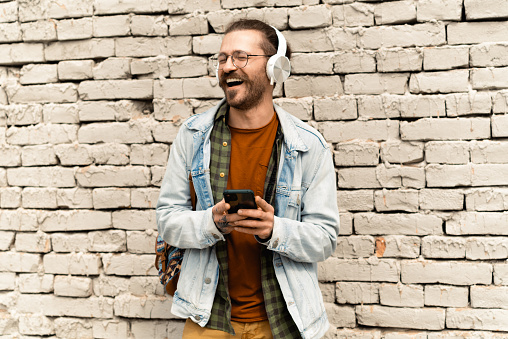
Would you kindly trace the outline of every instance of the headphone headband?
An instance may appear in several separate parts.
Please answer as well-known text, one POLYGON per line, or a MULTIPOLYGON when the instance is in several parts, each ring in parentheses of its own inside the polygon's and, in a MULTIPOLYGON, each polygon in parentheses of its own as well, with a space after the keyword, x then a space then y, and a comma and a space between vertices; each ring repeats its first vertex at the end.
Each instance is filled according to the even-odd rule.
POLYGON ((285 56, 287 48, 287 43, 284 37, 280 31, 276 28, 273 26, 271 26, 275 31, 277 35, 278 39, 278 46, 277 53, 275 54, 285 56))

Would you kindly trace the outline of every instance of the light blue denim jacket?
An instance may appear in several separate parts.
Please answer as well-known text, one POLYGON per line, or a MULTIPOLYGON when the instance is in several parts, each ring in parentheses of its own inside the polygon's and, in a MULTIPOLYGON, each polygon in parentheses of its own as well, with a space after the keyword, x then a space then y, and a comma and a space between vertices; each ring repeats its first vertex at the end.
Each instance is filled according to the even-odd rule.
MULTIPOLYGON (((315 130, 274 104, 284 136, 277 178, 274 227, 271 239, 263 244, 273 251, 273 262, 277 279, 289 311, 303 338, 320 338, 325 334, 329 325, 317 279, 317 262, 325 260, 335 251, 339 226, 339 216, 337 204, 335 171, 331 152, 323 137, 315 130)), ((208 323, 218 281, 219 268, 214 243, 225 239, 213 222, 211 209, 214 204, 210 183, 210 136, 215 114, 223 102, 205 112, 191 117, 184 123, 172 145, 166 172, 162 184, 156 212, 159 233, 168 244, 186 249, 180 275, 171 310, 174 315, 184 318, 190 318, 202 327, 208 323), (198 201, 196 211, 192 211, 188 178, 191 172, 198 201)))

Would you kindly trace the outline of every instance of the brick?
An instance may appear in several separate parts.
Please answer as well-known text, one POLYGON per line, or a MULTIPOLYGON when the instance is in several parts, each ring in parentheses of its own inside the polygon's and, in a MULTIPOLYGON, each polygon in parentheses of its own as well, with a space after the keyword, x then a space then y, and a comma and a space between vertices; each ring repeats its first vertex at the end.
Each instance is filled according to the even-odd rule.
POLYGON ((152 142, 151 125, 152 121, 147 119, 131 121, 132 122, 95 123, 86 125, 81 127, 78 132, 78 141, 81 143, 91 144, 103 142, 104 143, 125 143, 129 144, 134 143, 143 143, 152 142))
POLYGON ((166 294, 166 292, 158 277, 159 276, 136 276, 138 277, 133 277, 129 279, 129 284, 128 288, 129 292, 135 295, 142 295, 147 294, 158 295, 162 295, 166 294))
POLYGON ((334 161, 337 166, 376 166, 379 162, 379 144, 374 142, 366 141, 348 141, 344 142, 340 142, 336 147, 336 151, 334 153, 334 161))
POLYGON ((332 17, 334 26, 370 26, 374 25, 374 10, 372 5, 360 3, 353 3, 340 6, 332 6, 332 17))
POLYGON ((20 24, 16 22, 12 23, 0 23, 0 42, 4 43, 15 42, 21 42, 22 40, 22 36, 20 24))
POLYGON ((43 115, 43 120, 45 123, 68 124, 74 124, 79 122, 78 111, 78 106, 75 104, 45 104, 42 111, 43 115))
POLYGON ((155 208, 159 195, 159 190, 152 188, 144 188, 139 189, 131 189, 131 208, 155 208))
POLYGON ((343 168, 338 170, 338 184, 339 188, 370 188, 393 187, 400 187, 400 178, 396 177, 391 173, 387 175, 380 169, 372 167, 357 167, 353 168, 343 168))
POLYGON ((381 155, 381 159, 390 163, 397 163, 401 164, 408 163, 419 162, 423 160, 424 156, 424 144, 419 142, 412 142, 390 141, 385 142, 381 143, 380 153, 381 155))
POLYGON ((441 236, 427 236, 422 239, 422 243, 421 248, 423 257, 427 258, 444 259, 444 258, 451 259, 456 259, 465 258, 466 254, 466 239, 462 238, 441 236))
POLYGON ((89 18, 72 19, 66 20, 61 20, 57 22, 57 32, 58 40, 73 40, 88 39, 92 38, 93 34, 93 22, 91 17, 89 18))
POLYGON ((55 333, 53 322, 50 318, 40 314, 22 314, 19 318, 19 329, 20 333, 28 335, 51 335, 55 333))
POLYGON ((123 293, 128 291, 129 287, 129 281, 135 277, 126 278, 122 278, 113 276, 102 275, 94 278, 93 285, 94 295, 111 296, 116 296, 123 293))
POLYGON ((169 63, 170 74, 172 78, 189 77, 195 77, 209 74, 208 73, 208 61, 201 57, 186 56, 178 58, 170 58, 169 63))
POLYGON ((28 42, 46 42, 53 41, 57 40, 57 35, 56 26, 53 21, 47 20, 40 20, 31 22, 21 23, 21 29, 23 37, 23 41, 28 42))
POLYGON ((352 214, 348 213, 340 213, 340 223, 341 227, 340 228, 339 235, 351 235, 353 232, 353 219, 352 214))
POLYGON ((423 287, 419 285, 390 284, 383 284, 385 283, 379 285, 379 289, 380 303, 381 305, 401 307, 424 307, 424 294, 423 287))
POLYGON ((164 337, 177 337, 177 338, 181 337, 183 333, 184 323, 180 321, 173 321, 169 320, 163 321, 154 321, 156 320, 146 321, 132 320, 131 325, 131 331, 132 335, 136 338, 142 338, 147 335, 155 338, 164 337))
POLYGON ((114 15, 116 16, 93 17, 93 37, 98 37, 125 36, 130 34, 130 24, 131 18, 127 15, 114 15))
POLYGON ((305 53, 294 53, 291 58, 291 74, 334 74, 334 55, 330 53, 311 53, 313 54, 305 53))
POLYGON ((90 243, 90 239, 87 234, 83 233, 51 233, 51 240, 53 251, 61 253, 64 252, 89 252, 91 246, 90 243))
POLYGON ((65 166, 72 165, 88 165, 92 164, 94 160, 90 153, 91 153, 90 149, 86 146, 74 145, 64 144, 66 145, 56 145, 54 149, 56 156, 59 160, 61 164, 65 166))
POLYGON ((66 231, 90 230, 101 229, 106 229, 111 227, 111 214, 108 212, 79 210, 63 211, 46 212, 39 215, 39 221, 41 230, 45 232, 66 231))
POLYGON ((16 167, 21 165, 21 148, 17 147, 1 146, 0 149, 0 166, 7 167, 16 167))
POLYGON ((59 337, 77 337, 83 338, 92 337, 92 326, 89 320, 78 319, 74 318, 57 318, 54 323, 55 325, 55 334, 59 337))
POLYGON ((418 71, 422 69, 423 56, 420 50, 414 49, 399 49, 381 49, 376 53, 377 69, 380 72, 395 72, 414 71, 418 71))
POLYGON ((71 60, 69 61, 62 61, 58 63, 58 76, 60 80, 82 80, 91 79, 93 76, 93 71, 92 71, 94 64, 95 64, 93 60, 71 60))
POLYGON ((320 282, 333 281, 358 281, 373 282, 377 281, 394 282, 398 282, 399 278, 399 268, 397 263, 395 260, 385 259, 379 260, 376 258, 349 260, 351 259, 342 259, 331 257, 324 262, 318 263, 318 274, 320 282))
POLYGON ((470 149, 469 143, 464 141, 430 141, 425 144, 425 160, 429 163, 457 164, 468 164, 470 157, 469 149, 470 149))
POLYGON ((306 6, 294 8, 290 8, 288 11, 289 21, 289 27, 292 29, 301 29, 318 28, 330 26, 332 23, 332 13, 329 6, 325 5, 319 5, 317 6, 306 6))
POLYGON ((494 264, 494 284, 497 285, 507 285, 508 281, 507 279, 508 277, 508 264, 502 263, 500 264, 494 264))
POLYGON ((8 143, 14 145, 34 145, 52 143, 50 144, 70 143, 76 141, 77 131, 77 126, 73 125, 63 125, 39 124, 35 126, 19 127, 12 127, 7 130, 6 137, 8 143))
POLYGON ((101 263, 100 256, 93 254, 74 253, 70 254, 59 254, 49 253, 44 256, 43 261, 45 273, 62 274, 69 275, 67 274, 76 275, 97 275, 100 273, 101 263))
POLYGON ((408 74, 382 74, 374 73, 372 74, 350 74, 345 76, 344 87, 344 92, 348 94, 381 94, 385 93, 398 94, 404 94, 407 86, 408 74))
POLYGON ((48 17, 53 18, 67 18, 71 17, 92 16, 93 14, 93 5, 92 1, 84 0, 79 0, 75 1, 71 0, 63 0, 56 3, 50 2, 46 5, 48 17))
POLYGON ((54 295, 56 296, 77 297, 81 298, 88 297, 92 295, 92 281, 90 278, 78 277, 66 276, 56 275, 54 281, 54 295))
POLYGON ((130 59, 126 58, 109 58, 97 64, 93 68, 93 75, 94 79, 125 79, 130 77, 130 59))
POLYGON ((16 275, 15 273, 7 272, 0 272, 0 291, 3 291, 14 290, 16 286, 16 275))
POLYGON ((371 73, 376 72, 376 64, 375 53, 371 51, 357 50, 351 51, 338 51, 335 55, 333 60, 334 64, 333 72, 338 73, 345 74, 352 73, 371 73))
POLYGON ((169 58, 166 56, 157 56, 155 57, 151 57, 131 60, 131 73, 134 75, 142 74, 140 75, 149 75, 153 77, 153 78, 168 77, 170 73, 169 66, 169 58))
POLYGON ((41 314, 52 317, 60 317, 64 316, 69 317, 77 317, 90 318, 94 317, 99 318, 113 318, 113 299, 101 297, 79 298, 59 297, 51 295, 41 295, 37 296, 27 295, 20 295, 17 306, 19 312, 32 312, 41 314))
POLYGON ((130 26, 130 30, 133 36, 168 36, 168 26, 165 20, 164 16, 160 16, 154 17, 155 16, 136 15, 131 18, 130 26))
POLYGON ((2 251, 8 251, 13 243, 15 237, 15 233, 13 232, 0 231, 0 250, 2 251))
POLYGON ((153 253, 154 245, 156 241, 157 235, 155 232, 150 230, 150 231, 143 232, 139 231, 127 232, 127 248, 128 252, 133 253, 139 254, 146 253, 153 253))
MULTIPOLYGON (((92 232, 88 233, 88 237, 90 241, 90 252, 120 252, 126 250, 126 235, 124 231, 116 230, 112 230, 110 231, 102 231, 92 232)), ((155 240, 152 242, 155 243, 155 240)))
POLYGON ((318 124, 318 128, 328 142, 337 142, 346 141, 354 139, 373 140, 380 141, 398 137, 399 131, 399 123, 396 121, 381 120, 363 121, 356 120, 358 121, 344 122, 324 122, 318 124))
POLYGON ((445 21, 461 21, 462 13, 462 0, 420 0, 417 4, 416 8, 417 12, 417 20, 421 22, 422 21, 430 21, 434 20, 445 21))
POLYGON ((508 91, 500 91, 492 95, 492 99, 493 105, 492 109, 493 113, 504 113, 508 112, 508 107, 507 109, 508 103, 508 91))
POLYGON ((312 119, 314 108, 314 102, 313 98, 309 97, 310 98, 278 98, 274 100, 274 103, 281 107, 285 110, 289 112, 294 116, 304 121, 308 121, 312 119))
POLYGON ((92 325, 92 331, 95 338, 109 338, 117 336, 122 337, 128 337, 129 329, 129 322, 120 320, 93 320, 92 325))
POLYGON ((508 315, 508 310, 496 309, 488 309, 490 310, 463 308, 457 309, 449 308, 451 309, 447 309, 447 317, 446 324, 447 328, 472 329, 483 330, 508 331, 508 325, 504 320, 508 315))
POLYGON ((114 307, 115 315, 133 318, 149 318, 172 319, 176 319, 176 317, 167 311, 171 306, 171 298, 155 296, 145 296, 141 297, 125 294, 116 297, 114 307))
POLYGON ((47 274, 30 273, 26 274, 19 274, 18 280, 18 284, 20 292, 25 293, 51 293, 53 290, 53 286, 54 276, 51 274, 47 274))
POLYGON ((487 93, 475 92, 465 94, 452 94, 446 96, 446 108, 447 116, 459 116, 473 114, 490 114, 492 107, 492 101, 490 95, 487 93))
POLYGON ((50 43, 44 47, 44 54, 46 61, 74 60, 77 59, 86 59, 107 58, 115 55, 115 40, 111 39, 88 39, 86 40, 66 41, 50 43))
POLYGON ((40 188, 28 187, 23 189, 22 196, 22 208, 36 208, 57 209, 57 201, 56 196, 57 188, 40 188))
POLYGON ((389 235, 382 237, 376 237, 376 251, 375 255, 378 257, 391 258, 389 257, 402 258, 415 258, 419 257, 420 253, 420 238, 415 236, 412 237, 410 236, 389 235))
POLYGON ((506 3, 502 1, 492 0, 483 1, 473 0, 466 0, 464 3, 466 17, 469 22, 469 20, 484 19, 494 19, 506 17, 508 16, 508 7, 506 3))
POLYGON ((326 37, 330 42, 332 46, 332 50, 353 50, 360 46, 358 45, 359 33, 357 28, 330 27, 326 29, 326 37))
POLYGON ((468 234, 489 235, 506 235, 508 231, 502 225, 506 225, 508 214, 504 213, 488 212, 461 212, 452 216, 452 218, 446 222, 446 233, 453 235, 464 235, 468 234))
POLYGON ((117 57, 151 57, 161 55, 178 56, 191 54, 192 44, 193 46, 192 38, 189 36, 176 36, 172 37, 157 37, 153 38, 139 37, 127 37, 115 39, 115 49, 117 57))
POLYGON ((0 210, 0 230, 24 231, 28 231, 30 232, 38 230, 38 225, 37 216, 35 212, 36 211, 19 209, 14 211, 6 210, 0 210))
POLYGON ((353 307, 349 306, 339 306, 332 303, 325 303, 325 309, 330 322, 332 326, 343 327, 354 327, 356 324, 356 320, 355 311, 353 307))
POLYGON ((401 263, 401 281, 408 284, 413 283, 426 283, 424 284, 437 283, 459 285, 491 284, 492 280, 492 273, 493 269, 491 264, 485 263, 457 262, 417 261, 409 261, 401 263))
MULTIPOLYGON (((225 0, 222 4, 222 8, 237 8, 263 6, 274 6, 276 1, 270 0, 261 1, 255 0, 245 0, 239 1, 225 0)), ((302 4, 302 0, 285 0, 277 2, 277 6, 297 6, 302 4)))
POLYGON ((157 275, 157 271, 154 266, 153 261, 153 254, 148 255, 138 255, 122 253, 123 254, 110 254, 108 253, 103 255, 102 259, 105 273, 109 275, 131 276, 133 275, 137 276, 142 275, 142 276, 149 275, 157 275))
POLYGON ((183 85, 183 79, 163 79, 165 80, 154 81, 153 92, 154 98, 159 99, 167 98, 170 99, 180 99, 184 98, 183 85))
POLYGON ((442 219, 434 215, 418 214, 401 214, 397 213, 391 214, 358 213, 354 215, 355 223, 355 230, 357 234, 376 234, 385 235, 389 234, 400 235, 402 234, 409 235, 442 234, 442 219))
MULTIPOLYGON (((0 188, 0 208, 17 208, 21 206, 21 188, 17 187, 7 187, 5 188, 0 188)), ((0 248, 2 247, 1 245, 0 248)))
POLYGON ((359 258, 364 257, 369 258, 374 252, 374 239, 369 236, 352 236, 348 237, 342 237, 338 238, 337 243, 337 247, 333 255, 334 256, 340 258, 359 258))
POLYGON ((442 119, 423 118, 413 122, 409 122, 401 121, 400 130, 402 140, 455 140, 459 139, 468 140, 490 138, 490 123, 489 119, 481 118, 474 118, 442 119))
POLYGON ((425 305, 428 306, 453 307, 467 307, 468 303, 468 296, 469 298, 468 288, 464 287, 460 287, 440 285, 425 285, 425 305))
POLYGON ((31 84, 37 84, 50 83, 58 82, 57 69, 57 65, 51 64, 53 65, 35 64, 30 64, 22 67, 20 73, 20 83, 24 85, 31 84))
POLYGON ((335 291, 336 295, 336 301, 340 304, 370 304, 379 302, 379 284, 375 283, 347 282, 337 282, 335 291))
POLYGON ((508 57, 506 53, 508 49, 508 44, 502 42, 500 43, 483 43, 476 45, 471 46, 470 51, 470 62, 471 66, 476 67, 497 67, 508 66, 508 57))
POLYGON ((420 209, 425 210, 462 210, 464 205, 464 193, 459 191, 442 189, 424 189, 419 192, 420 209))
POLYGON ((332 96, 338 94, 342 94, 343 92, 342 84, 339 76, 316 76, 314 77, 302 76, 300 77, 292 77, 287 80, 285 84, 285 92, 288 97, 322 96, 332 96))
POLYGON ((358 113, 359 117, 370 119, 374 119, 379 118, 383 119, 390 118, 395 118, 400 117, 402 109, 401 110, 400 103, 401 101, 399 96, 384 94, 383 95, 367 96, 357 96, 357 101, 358 113))
POLYGON ((131 164, 136 165, 159 165, 163 166, 167 163, 169 151, 169 146, 162 144, 151 144, 149 145, 132 145, 131 152, 131 164))
POLYGON ((185 78, 182 80, 183 86, 183 96, 186 98, 215 98, 220 99, 224 97, 224 93, 217 83, 216 78, 185 78))
POLYGON ((51 245, 50 236, 46 234, 41 232, 35 233, 21 233, 17 234, 15 244, 16 251, 21 252, 25 252, 46 253, 51 251, 51 245))
POLYGON ((475 164, 472 166, 473 171, 471 174, 471 184, 474 186, 491 186, 506 185, 506 177, 505 177, 507 169, 508 169, 506 164, 475 164))
POLYGON ((60 84, 37 85, 25 86, 7 87, 6 92, 11 103, 64 103, 77 101, 77 89, 74 84, 66 83, 60 84))
POLYGON ((473 170, 471 165, 443 165, 431 164, 426 166, 426 178, 428 187, 443 187, 468 186, 472 184, 471 172, 473 170))
POLYGON ((506 33, 508 30, 508 23, 504 22, 462 22, 458 23, 451 23, 447 25, 447 36, 449 45, 468 44, 477 44, 487 42, 493 43, 506 41, 506 33))
POLYGON ((374 207, 373 196, 374 191, 370 190, 356 190, 352 191, 344 190, 339 190, 337 193, 338 206, 340 211, 372 211, 374 207))
POLYGON ((374 200, 376 211, 381 212, 393 211, 416 212, 418 211, 419 202, 418 197, 419 199, 418 191, 414 190, 384 190, 380 191, 376 191, 374 196, 374 200))
POLYGON ((356 99, 352 96, 342 96, 340 97, 336 97, 317 99, 314 100, 314 112, 315 120, 319 121, 330 120, 346 120, 355 119, 358 117, 357 108, 357 104, 356 99))
POLYGON ((93 145, 89 146, 89 151, 94 163, 97 165, 105 164, 103 165, 127 165, 129 162, 129 155, 130 151, 128 145, 119 144, 115 144, 106 143, 102 144, 93 145))
POLYGON ((499 238, 495 237, 471 237, 467 239, 466 246, 466 258, 469 260, 482 260, 501 259, 505 259, 508 257, 507 246, 508 244, 506 239, 499 238))
POLYGON ((505 116, 497 115, 495 115, 491 117, 492 134, 493 137, 503 137, 507 136, 507 134, 503 129, 508 125, 508 121, 505 116))
POLYGON ((446 43, 445 30, 444 24, 436 22, 434 23, 428 23, 412 25, 403 25, 389 26, 366 28, 362 36, 359 37, 358 47, 362 47, 368 49, 373 49, 397 47, 430 46, 438 46, 446 43))
POLYGON ((10 185, 15 186, 24 186, 47 187, 73 187, 75 184, 74 173, 74 169, 58 167, 33 167, 31 168, 13 168, 7 170, 7 179, 10 185))
POLYGON ((155 166, 151 167, 151 183, 152 185, 160 187, 164 176, 166 171, 166 168, 164 167, 158 166, 155 166))
POLYGON ((149 78, 144 80, 113 80, 91 81, 85 81, 81 82, 78 88, 79 95, 82 100, 118 99, 149 99, 153 98, 153 81, 149 78))
POLYGON ((485 68, 473 69, 471 72, 471 81, 473 89, 487 89, 506 88, 506 84, 501 79, 508 74, 508 67, 503 67, 501 68, 485 68))
POLYGON ((93 207, 92 196, 92 192, 89 190, 78 188, 73 188, 69 189, 57 189, 57 204, 59 207, 72 208, 86 208, 90 209, 93 207))
POLYGON ((14 22, 18 20, 18 7, 16 2, 9 2, 1 4, 0 5, 0 23, 9 22, 14 22))
POLYGON ((460 68, 469 67, 469 47, 434 47, 432 48, 423 48, 423 66, 424 70, 447 70, 456 68, 460 68))
POLYGON ((191 14, 191 15, 180 17, 173 17, 171 22, 169 26, 169 34, 173 36, 176 35, 207 35, 209 32, 207 17, 204 15, 199 15, 191 14))
POLYGON ((158 0, 151 0, 140 2, 133 0, 104 0, 100 1, 94 1, 96 15, 111 14, 136 13, 153 13, 166 11, 168 9, 168 5, 166 1, 158 0))
POLYGON ((144 211, 146 210, 119 210, 113 212, 113 227, 118 229, 133 230, 144 230, 157 229, 156 225, 155 214, 155 210, 144 211))
POLYGON ((137 166, 122 167, 104 166, 91 166, 89 167, 80 169, 76 173, 76 178, 79 184, 83 187, 102 187, 117 186, 121 187, 134 186, 147 186, 150 181, 150 172, 148 168, 137 166))
MULTIPOLYGON (((302 52, 326 52, 334 50, 334 46, 328 32, 322 29, 314 29, 310 30, 287 31, 283 33, 288 43, 291 47, 293 53, 302 52)), ((217 49, 214 53, 218 51, 220 44, 219 42, 217 49)))
POLYGON ((507 209, 508 203, 508 193, 505 189, 499 188, 479 188, 466 192, 466 210, 471 211, 503 211, 507 209))
POLYGON ((15 65, 27 63, 31 63, 44 62, 44 51, 43 44, 37 43, 21 43, 17 44, 4 44, 0 45, 0 64, 8 64, 15 65))
POLYGON ((0 272, 37 272, 40 260, 40 255, 38 254, 22 253, 14 252, 8 251, 10 252, 0 252, 0 272))
POLYGON ((124 208, 130 206, 130 188, 98 188, 93 190, 93 201, 94 209, 105 209, 124 208))
POLYGON ((437 308, 427 308, 423 309, 413 308, 398 308, 374 305, 372 306, 357 306, 356 309, 357 320, 360 325, 371 326, 392 327, 418 329, 433 330, 442 330, 445 326, 445 310, 437 308))
POLYGON ((411 1, 400 1, 398 2, 386 2, 380 3, 375 5, 374 10, 374 17, 376 25, 399 24, 406 23, 410 23, 416 21, 416 4, 411 1))
POLYGON ((78 102, 79 114, 79 121, 126 121, 143 117, 147 109, 147 105, 143 101, 121 100, 116 100, 114 101, 104 101, 82 102, 78 102))
POLYGON ((411 93, 440 93, 463 92, 467 92, 469 88, 469 70, 451 70, 453 71, 439 72, 424 72, 411 75, 409 87, 411 93))

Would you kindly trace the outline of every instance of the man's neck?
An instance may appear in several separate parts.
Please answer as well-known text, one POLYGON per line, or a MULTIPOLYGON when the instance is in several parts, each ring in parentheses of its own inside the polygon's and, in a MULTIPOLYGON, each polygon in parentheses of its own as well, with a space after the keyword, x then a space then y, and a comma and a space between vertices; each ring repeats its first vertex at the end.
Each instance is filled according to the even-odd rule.
POLYGON ((247 129, 256 129, 265 126, 270 122, 273 117, 274 112, 273 101, 271 100, 266 100, 258 105, 250 109, 246 110, 242 110, 230 107, 228 119, 228 125, 234 128, 247 129))

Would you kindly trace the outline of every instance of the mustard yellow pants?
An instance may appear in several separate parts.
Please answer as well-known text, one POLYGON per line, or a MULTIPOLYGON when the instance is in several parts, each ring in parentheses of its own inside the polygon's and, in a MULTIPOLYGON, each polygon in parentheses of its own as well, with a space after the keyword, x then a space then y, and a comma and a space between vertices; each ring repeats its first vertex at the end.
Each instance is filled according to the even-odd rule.
POLYGON ((264 321, 248 323, 244 323, 232 321, 232 325, 236 335, 234 336, 226 332, 207 328, 203 328, 195 323, 191 320, 187 318, 184 328, 182 339, 227 339, 231 338, 236 339, 269 339, 273 338, 271 331, 270 326, 268 321, 264 321))

